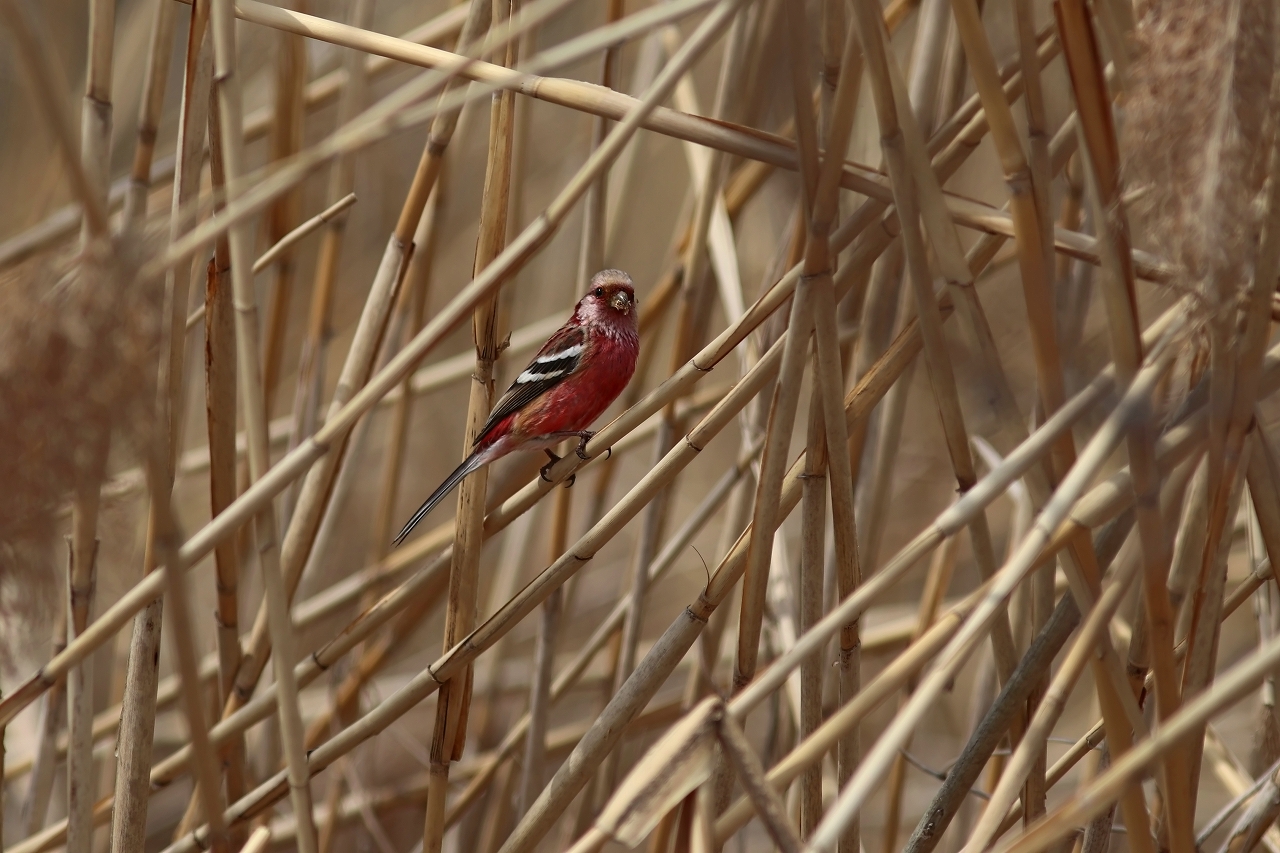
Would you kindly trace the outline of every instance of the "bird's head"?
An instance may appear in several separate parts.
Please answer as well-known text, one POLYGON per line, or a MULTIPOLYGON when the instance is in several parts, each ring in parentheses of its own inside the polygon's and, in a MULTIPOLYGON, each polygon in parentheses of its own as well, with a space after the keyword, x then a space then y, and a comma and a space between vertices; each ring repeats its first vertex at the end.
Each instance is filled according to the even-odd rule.
POLYGON ((609 325, 623 324, 635 328, 637 307, 632 280, 628 274, 619 270, 607 269, 595 274, 586 293, 579 302, 575 312, 581 321, 603 323, 609 325))

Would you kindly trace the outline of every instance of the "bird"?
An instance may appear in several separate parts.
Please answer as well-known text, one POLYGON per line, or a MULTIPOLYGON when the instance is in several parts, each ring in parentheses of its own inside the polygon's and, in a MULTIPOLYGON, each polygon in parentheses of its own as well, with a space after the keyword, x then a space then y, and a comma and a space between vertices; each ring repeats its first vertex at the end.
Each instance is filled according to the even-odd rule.
POLYGON ((548 483, 550 467, 561 459, 551 450, 567 438, 578 438, 577 455, 586 460, 585 447, 594 433, 587 429, 625 389, 633 376, 639 351, 638 306, 631 277, 621 270, 608 269, 595 273, 585 294, 577 303, 568 321, 552 334, 500 398, 474 440, 470 454, 421 505, 396 536, 392 547, 398 547, 424 517, 470 474, 514 451, 544 451, 550 460, 539 472, 548 483))

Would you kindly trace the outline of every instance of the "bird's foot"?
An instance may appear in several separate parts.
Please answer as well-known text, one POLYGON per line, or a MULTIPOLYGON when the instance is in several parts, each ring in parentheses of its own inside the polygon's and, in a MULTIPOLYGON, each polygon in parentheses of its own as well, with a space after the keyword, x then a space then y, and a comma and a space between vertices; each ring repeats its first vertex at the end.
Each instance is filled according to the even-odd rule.
MULTIPOLYGON (((549 458, 549 462, 540 469, 540 476, 543 481, 550 483, 554 483, 550 476, 551 468, 562 458, 549 449, 543 449, 549 458)), ((568 488, 572 486, 576 479, 576 474, 571 474, 565 481, 565 487, 568 488)))
POLYGON ((549 458, 549 462, 540 468, 540 476, 545 482, 554 483, 550 476, 550 469, 562 458, 549 449, 543 450, 549 458))
MULTIPOLYGON (((588 461, 591 457, 586 454, 586 447, 588 443, 595 434, 593 431, 582 431, 578 433, 579 439, 579 444, 576 450, 577 456, 584 461, 588 461)), ((611 448, 606 448, 606 460, 611 454, 611 448)))

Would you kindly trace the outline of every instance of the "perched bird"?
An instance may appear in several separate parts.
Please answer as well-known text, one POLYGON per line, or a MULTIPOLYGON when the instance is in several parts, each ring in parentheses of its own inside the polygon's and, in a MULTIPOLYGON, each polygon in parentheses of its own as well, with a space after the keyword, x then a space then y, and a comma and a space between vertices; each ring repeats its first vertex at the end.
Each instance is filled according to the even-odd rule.
POLYGON ((602 414, 628 384, 634 372, 639 348, 637 309, 631 277, 619 270, 602 270, 593 277, 588 292, 578 302, 571 317, 547 341, 496 404, 485 425, 474 440, 472 453, 453 471, 412 516, 394 540, 397 547, 435 506, 446 497, 466 476, 515 450, 544 450, 551 459, 540 471, 545 480, 550 467, 560 459, 551 450, 566 438, 579 438, 578 455, 585 459, 585 445, 593 434, 586 428, 602 414))

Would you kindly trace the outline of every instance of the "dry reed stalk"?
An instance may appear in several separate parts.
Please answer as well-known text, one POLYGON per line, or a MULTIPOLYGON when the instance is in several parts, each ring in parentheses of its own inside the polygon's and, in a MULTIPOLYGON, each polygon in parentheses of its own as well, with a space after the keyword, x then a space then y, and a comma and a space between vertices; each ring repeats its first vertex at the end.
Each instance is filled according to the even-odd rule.
MULTIPOLYGON (((1011 759, 1007 762, 999 783, 991 795, 987 807, 966 841, 965 850, 984 850, 990 847, 1014 800, 1022 794, 1024 781, 1040 758, 1047 738, 1063 711, 1067 700, 1094 649, 1097 636, 1106 629, 1141 566, 1136 547, 1129 547, 1118 559, 1117 573, 1085 620, 1078 637, 1048 687, 1011 759)), ((1027 822, 1028 804, 1024 798, 1022 813, 1027 822)), ((1135 546, 1137 540, 1131 537, 1128 542, 1135 546)))
MULTIPOLYGON (((364 719, 340 735, 337 739, 316 752, 314 756, 318 764, 325 764, 381 729, 423 697, 433 692, 438 682, 433 670, 429 670, 413 680, 394 696, 376 708, 364 719)), ((249 801, 238 804, 231 814, 250 814, 264 802, 273 801, 284 795, 283 776, 279 775, 266 783, 249 801)), ((1101 502, 1094 500, 1091 504, 1099 508, 1090 510, 1093 514, 1080 516, 1084 520, 1091 520, 1101 512, 1113 511, 1107 509, 1123 502, 1124 489, 1104 488, 1101 502), (1119 499, 1109 497, 1107 493, 1117 495, 1119 499)), ((1168 458, 1175 452, 1188 452, 1173 450, 1179 447, 1191 448, 1188 440, 1196 434, 1194 428, 1186 427, 1174 431, 1184 437, 1174 440, 1162 441, 1161 456, 1168 458)), ((596 440, 612 438, 611 431, 622 426, 626 421, 625 416, 600 432, 596 440)), ((905 564, 909 566, 911 558, 910 553, 920 553, 920 545, 913 545, 905 554, 905 564)), ((833 614, 833 619, 846 618, 854 612, 849 608, 842 608, 840 612, 833 614)), ((719 339, 707 348, 713 352, 724 344, 719 339)), ((190 850, 191 841, 190 835, 178 849, 190 850)), ((1057 423, 1059 430, 1066 419, 1059 417, 1051 421, 1050 425, 1057 423)), ((863 384, 861 389, 874 388, 877 383, 873 380, 863 384)), ((891 360, 889 364, 897 364, 897 369, 901 371, 902 357, 898 356, 896 361, 891 360)), ((1276 377, 1268 373, 1268 389, 1275 383, 1276 377)), ((1023 471, 1032 462, 1024 458, 1021 462, 1023 471)), ((908 358, 918 350, 902 350, 908 358)), ((1057 434, 1047 429, 1045 433, 1051 440, 1057 434)), ((742 553, 738 552, 737 561, 740 570, 742 553)), ((728 589, 721 589, 718 594, 721 598, 728 589)), ((875 592, 884 584, 877 583, 875 592)), ((732 338, 732 333, 720 336, 732 338)), ((806 654, 807 650, 800 650, 800 655, 806 654)), ((1014 465, 1016 477, 1019 471, 1014 465)), ((881 386, 879 393, 884 393, 881 386)))
MULTIPOLYGON (((1104 238, 1105 298, 1111 332, 1112 350, 1121 382, 1129 382, 1142 356, 1127 227, 1119 202, 1119 156, 1101 64, 1087 14, 1082 4, 1068 2, 1055 5, 1077 103, 1097 200, 1093 215, 1104 238)), ((1153 431, 1149 425, 1138 422, 1128 441, 1138 508, 1138 526, 1143 542, 1144 570, 1143 598, 1156 681, 1157 706, 1162 719, 1176 711, 1180 700, 1173 662, 1173 615, 1165 585, 1170 557, 1157 504, 1151 502, 1159 487, 1153 473, 1153 431)), ((1166 801, 1165 814, 1171 818, 1172 842, 1176 850, 1188 851, 1193 841, 1194 776, 1189 775, 1189 755, 1177 749, 1170 754, 1162 778, 1162 793, 1166 801)))
MULTIPOLYGON (((619 119, 635 108, 635 99, 569 81, 532 76, 537 70, 563 63, 590 46, 613 43, 622 33, 637 31, 690 11, 682 3, 629 16, 615 27, 605 26, 530 61, 523 72, 513 72, 489 63, 470 61, 446 51, 429 49, 361 31, 350 32, 342 25, 247 1, 236 7, 247 19, 355 47, 390 54, 412 63, 462 73, 484 84, 473 94, 447 100, 449 108, 498 88, 508 88, 567 106, 619 119)), ((359 128, 349 127, 299 157, 297 162, 264 180, 242 197, 223 221, 209 230, 221 229, 264 206, 315 167, 342 153, 365 145, 388 130, 384 125, 373 131, 370 125, 399 109, 398 126, 421 122, 435 115, 445 105, 403 110, 404 103, 417 99, 437 81, 433 79, 405 87, 370 112, 359 128)), ((790 169, 797 168, 797 160, 787 140, 658 108, 646 113, 643 125, 655 131, 790 169)), ((985 230, 996 228, 1010 235, 1015 232, 1012 217, 991 217, 988 209, 956 196, 948 196, 948 205, 958 222, 985 230)), ((887 201, 892 194, 882 175, 865 167, 846 163, 840 185, 887 201)), ((202 231, 173 246, 153 265, 166 267, 207 237, 202 231)), ((1135 252, 1142 275, 1164 275, 1163 267, 1135 252)), ((1080 251, 1087 243, 1060 233, 1056 237, 1062 250, 1080 251)), ((689 0, 696 7, 710 0, 689 0)))
MULTIPOLYGON (((950 584, 955 564, 959 540, 953 536, 934 552, 929 565, 919 603, 915 629, 910 642, 917 642, 937 618, 939 605, 950 584)), ((910 746, 909 742, 896 757, 886 784, 886 806, 882 849, 889 853, 897 849, 897 834, 901 816, 902 797, 907 767, 905 751, 910 746)), ((913 685, 909 682, 899 700, 899 707, 904 703, 913 685)), ((1015 671, 1016 673, 1029 658, 1024 655, 1015 671)), ((992 706, 992 713, 1000 706, 998 702, 992 706)))
MULTIPOLYGON (((909 135, 915 127, 916 144, 924 144, 910 115, 910 103, 903 101, 904 93, 894 83, 881 15, 860 0, 854 8, 858 22, 858 31, 872 85, 883 150, 893 185, 909 278, 913 287, 925 358, 953 469, 962 495, 977 481, 968 436, 934 298, 923 235, 918 221, 923 207, 917 195, 919 184, 908 170, 904 149, 910 146, 902 129, 905 124, 909 135)), ((1002 683, 1014 670, 1017 658, 1005 613, 997 614, 991 641, 1002 683)), ((996 572, 995 555, 984 513, 976 514, 969 532, 977 562, 984 580, 996 572)))
MULTIPOLYGON (((705 526, 728 496, 731 490, 744 476, 759 450, 756 445, 740 455, 737 465, 723 476, 684 523, 664 545, 651 564, 649 586, 663 577, 689 545, 693 537, 705 526)), ((620 630, 631 603, 631 598, 622 598, 596 629, 574 658, 556 677, 551 687, 550 698, 553 703, 563 697, 582 676, 593 659, 620 630)), ((490 765, 480 771, 452 805, 445 825, 451 825, 481 792, 501 761, 512 755, 530 725, 530 715, 526 713, 508 732, 497 749, 490 765)))
MULTIPOLYGON (((116 703, 95 715, 92 729, 95 742, 114 737, 117 731, 122 710, 122 703, 116 703)), ((169 708, 178 698, 178 678, 171 675, 159 681, 156 692, 158 708, 169 708)), ((5 782, 13 781, 35 770, 36 757, 30 755, 5 767, 5 782)), ((206 655, 200 666, 201 683, 213 683, 217 674, 217 664, 216 655, 206 655)), ((61 757, 65 755, 68 744, 65 734, 59 737, 56 732, 51 741, 52 755, 61 757)), ((94 749, 101 752, 103 745, 97 742, 94 749)), ((61 633, 65 637, 65 625, 61 633)))
MULTIPOLYGON (((277 33, 274 55, 275 73, 272 122, 268 136, 269 162, 276 163, 287 160, 301 149, 304 111, 304 91, 307 75, 306 43, 302 37, 286 33, 277 33)), ((262 371, 266 414, 269 419, 276 402, 287 321, 295 274, 293 252, 282 249, 272 266, 266 305, 262 371)), ((296 188, 278 199, 265 212, 264 235, 268 245, 277 246, 296 226, 300 218, 301 204, 300 188, 296 188)), ((291 0, 285 6, 305 12, 309 6, 308 0, 291 0)), ((289 514, 287 500, 282 517, 286 526, 289 514)))
MULTIPOLYGON (((1049 672, 1053 658, 1065 643, 1080 620, 1079 612, 1071 596, 1064 596, 1037 636, 1032 641, 1014 673, 973 732, 959 757, 948 772, 946 780, 922 815, 904 849, 913 853, 928 853, 935 848, 975 782, 983 767, 1000 743, 1018 711, 1017 707, 1040 690, 1044 676, 1049 672)), ((989 806, 983 815, 991 814, 989 806)))
MULTIPOLYGON (((76 231, 80 224, 81 215, 74 206, 58 209, 35 226, 0 243, 0 269, 5 269, 53 247, 76 231)), ((403 34, 402 39, 422 43, 446 42, 458 33, 466 14, 466 7, 455 6, 433 19, 403 34)), ((308 110, 315 110, 338 98, 346 80, 346 70, 338 69, 319 77, 307 84, 304 90, 304 104, 308 110)), ((272 115, 271 108, 261 108, 245 116, 245 141, 257 140, 270 130, 272 115)), ((119 179, 112 183, 108 197, 108 210, 113 212, 126 204, 133 177, 119 179)), ((153 185, 172 179, 176 165, 174 158, 166 157, 152 164, 149 175, 149 184, 153 185)), ((395 67, 392 60, 377 55, 364 58, 365 73, 373 77, 381 76, 395 67)), ((157 6, 172 9, 171 4, 164 3, 157 6)))
MULTIPOLYGON (((255 275, 273 264, 279 256, 288 250, 297 242, 325 225, 335 222, 341 223, 344 218, 345 211, 357 201, 356 195, 352 192, 343 197, 323 211, 300 224, 261 254, 254 262, 252 271, 255 275)), ((201 305, 186 317, 186 328, 189 332, 205 317, 206 306, 201 305)), ((269 437, 273 443, 278 440, 280 431, 277 426, 281 419, 269 421, 269 437)))
MULTIPOLYGON (((713 233, 713 227, 730 228, 722 193, 725 159, 720 152, 704 152, 685 145, 692 180, 693 210, 680 238, 679 305, 669 357, 670 370, 675 373, 703 341, 710 318, 710 275, 714 275, 720 284, 721 304, 730 323, 742 315, 741 282, 729 280, 736 277, 736 255, 733 264, 717 264, 723 245, 713 233)), ((674 482, 660 491, 646 507, 631 569, 628 609, 613 666, 613 693, 617 692, 635 669, 651 566, 665 529, 674 482)), ((736 15, 726 36, 718 74, 712 116, 720 122, 733 118, 732 106, 742 83, 741 74, 747 46, 745 9, 736 15)), ((670 451, 680 429, 673 400, 664 409, 652 450, 655 465, 670 451)), ((616 787, 621 756, 616 752, 607 757, 591 800, 598 805, 616 787)), ((675 102, 685 108, 698 106, 691 77, 686 75, 676 84, 675 102)), ((664 28, 669 53, 674 55, 679 48, 675 27, 664 28)))
MULTIPOLYGON (((891 663, 869 680, 851 701, 844 704, 810 735, 800 742, 769 771, 768 781, 781 789, 790 784, 806 766, 821 761, 824 755, 851 729, 855 729, 868 714, 889 698, 926 665, 958 629, 964 617, 976 605, 979 596, 975 591, 936 622, 891 663)), ((740 799, 718 817, 715 828, 717 841, 723 844, 751 818, 751 808, 745 800, 740 799)))
POLYGON ((153 164, 159 125, 163 111, 165 91, 172 57, 171 49, 175 27, 176 7, 173 3, 161 1, 156 3, 142 87, 142 97, 137 126, 137 139, 125 193, 122 229, 138 229, 146 218, 147 196, 153 182, 153 164))
MULTIPOLYGON (((1044 253, 1045 270, 1053 269, 1052 232, 1054 221, 1050 211, 1053 174, 1050 152, 1051 139, 1037 54, 1037 45, 1032 4, 1026 0, 1020 0, 1013 5, 1019 50, 1025 84, 1023 102, 1026 113, 1030 176, 1037 212, 1037 224, 1040 229, 1039 241, 1044 253)), ((1053 609, 1053 570, 1046 567, 1033 576, 1031 588, 1031 626, 1033 631, 1039 631, 1047 621, 1053 609)), ((1045 788, 1046 754, 1040 752, 1028 777, 1022 800, 1028 819, 1045 811, 1045 788)), ((1027 713, 1032 715, 1048 683, 1047 677, 1028 700, 1027 713)))
MULTIPOLYGON (((440 158, 456 126, 457 111, 441 114, 434 123, 395 228, 389 238, 362 311, 330 404, 325 427, 368 379, 398 291, 412 247, 412 238, 439 170, 440 158)), ((348 428, 336 433, 335 452, 322 455, 320 465, 307 471, 280 550, 280 560, 287 603, 295 593, 314 544, 338 474, 347 461, 348 428)), ((247 659, 253 663, 237 676, 237 702, 226 705, 224 717, 237 710, 257 682, 272 644, 264 605, 254 622, 254 634, 247 659)), ((488 28, 488 6, 475 0, 460 39, 467 48, 488 28)), ((315 442, 314 434, 307 443, 315 442)))
MULTIPOLYGON (((1053 307, 1047 263, 1051 253, 1041 242, 1049 224, 1041 222, 1030 169, 1013 121, 1011 109, 1004 97, 999 74, 975 0, 951 0, 956 26, 973 81, 981 98, 1010 194, 1010 202, 1023 289, 1032 331, 1032 347, 1036 363, 1039 395, 1047 417, 1057 410, 1065 398, 1062 369, 1053 319, 1053 307)), ((1059 480, 1074 461, 1074 450, 1069 436, 1065 436, 1053 459, 1054 481, 1059 480)))
POLYGON ((1268 783, 1271 776, 1280 765, 1280 761, 1268 768, 1264 769, 1252 783, 1241 790, 1208 821, 1199 830, 1197 836, 1197 845, 1204 845, 1209 839, 1239 807, 1247 802, 1261 790, 1268 783))
MULTIPOLYGON (((316 660, 323 668, 328 666, 389 618, 399 613, 396 622, 389 633, 363 652, 351 671, 336 691, 344 707, 353 702, 368 680, 389 660, 389 656, 418 626, 434 603, 439 592, 440 567, 450 559, 450 552, 446 552, 384 597, 377 605, 366 610, 332 642, 316 653, 316 660)), ((452 525, 447 525, 415 540, 415 544, 423 547, 402 549, 396 556, 435 551, 452 533, 452 525)), ((485 537, 490 538, 534 505, 532 500, 526 500, 498 518, 493 512, 486 521, 485 537)), ((308 728, 307 744, 314 747, 329 731, 331 710, 316 716, 308 728)), ((309 666, 299 670, 299 678, 311 681, 319 672, 309 666)), ((624 441, 615 445, 622 453, 624 441)), ((504 499, 511 496, 498 494, 494 497, 504 499)), ((240 712, 226 720, 230 724, 240 712)), ((399 557, 406 562, 414 557, 399 557)))
MULTIPOLYGON (((408 375, 403 381, 388 425, 381 486, 373 530, 372 555, 375 562, 386 557, 393 539, 397 496, 399 489, 404 450, 407 442, 411 411, 413 377, 408 375)), ((444 181, 438 178, 435 190, 429 197, 413 239, 415 250, 409 261, 403 286, 408 291, 407 320, 409 334, 415 334, 423 325, 432 278, 432 271, 439 231, 438 223, 445 193, 444 181)), ((467 370, 471 367, 471 359, 467 357, 467 370)), ((509 348, 514 349, 514 333, 509 348)))
POLYGON ((1063 836, 1069 828, 1089 819, 1103 810, 1114 800, 1121 789, 1136 780, 1183 739, 1194 734, 1214 715, 1238 701, 1257 686, 1280 661, 1280 644, 1272 643, 1266 649, 1253 652, 1227 670, 1215 681, 1215 690, 1202 692, 1182 705, 1164 726, 1121 758, 1115 759, 1108 770, 1020 835, 996 848, 1001 853, 1041 850, 1048 844, 1063 836))
POLYGON ((718 722, 719 741, 724 752, 776 845, 786 853, 800 853, 802 846, 799 838, 787 819, 785 809, 775 790, 765 778, 764 769, 739 725, 732 717, 722 712, 718 722))
POLYGON ((1144 368, 1121 402, 1095 434, 1084 453, 1039 515, 1035 526, 996 577, 996 584, 940 655, 934 668, 911 699, 870 751, 810 840, 811 846, 818 850, 835 850, 843 826, 862 806, 871 789, 887 768, 903 739, 917 725, 921 715, 936 698, 997 617, 1006 597, 1033 567, 1040 550, 1051 538, 1051 531, 1057 527, 1084 493, 1086 485, 1113 449, 1128 421, 1140 411, 1159 376, 1170 367, 1172 347, 1158 348, 1160 358, 1144 368))
MULTIPOLYGON (((63 727, 67 706, 65 699, 65 681, 61 680, 44 697, 37 725, 39 740, 32 761, 32 769, 21 811, 21 834, 23 838, 32 836, 44 826, 54 783, 54 772, 59 759, 57 745, 59 732, 63 727)), ((60 596, 61 601, 53 621, 54 626, 51 646, 55 654, 66 648, 67 640, 67 601, 60 596)), ((6 770, 4 782, 8 782, 8 770, 6 770)))
MULTIPOLYGON (((95 780, 92 733, 94 672, 90 661, 86 661, 69 673, 66 680, 67 713, 69 737, 67 756, 67 798, 68 820, 67 847, 74 853, 86 853, 91 849, 93 831, 92 808, 94 797, 93 785, 95 780)), ((89 515, 96 522, 96 500, 77 500, 78 512, 73 514, 75 532, 68 545, 67 589, 68 597, 68 642, 72 641, 84 631, 89 621, 95 584, 98 543, 93 525, 86 531, 89 515)))
MULTIPOLYGON (((725 557, 710 584, 694 605, 677 618, 618 694, 612 700, 534 806, 541 811, 531 811, 510 838, 504 850, 521 850, 546 829, 548 824, 569 801, 616 742, 620 723, 633 717, 666 678, 696 638, 711 611, 721 602, 743 572, 751 529, 746 530, 725 557)), ((862 403, 862 417, 887 387, 879 371, 875 371, 845 398, 847 421, 862 403)), ((727 397, 724 405, 706 418, 667 459, 673 459, 684 447, 697 448, 722 425, 716 422, 732 416, 745 400, 730 405, 727 397)), ((759 392, 758 383, 748 381, 768 366, 776 370, 785 346, 785 334, 734 390, 733 398, 741 389, 748 398, 759 392)), ((918 350, 918 340, 907 336, 907 343, 892 350, 885 362, 884 373, 895 376, 918 350)), ((781 506, 788 513, 799 500, 801 461, 791 468, 781 506)), ((811 643, 806 649, 792 649, 787 655, 792 667, 819 648, 811 643)), ((759 702, 758 680, 747 687, 737 701, 759 702)), ((842 607, 844 612, 828 616, 824 623, 843 615, 845 624, 855 618, 858 612, 842 607)), ((767 673, 779 671, 783 680, 788 669, 774 666, 767 673)), ((647 487, 643 480, 631 494, 647 487)), ((776 688, 780 681, 770 684, 765 694, 776 688)), ((874 585, 873 593, 884 583, 874 585)), ((854 599, 866 600, 855 593, 854 599)))
MULTIPOLYGON (((774 534, 783 517, 779 505, 789 446, 814 317, 811 301, 814 280, 830 281, 831 268, 828 243, 840 170, 836 165, 820 169, 817 160, 817 132, 804 62, 805 18, 801 7, 790 5, 786 25, 803 199, 811 222, 803 274, 795 286, 779 372, 770 403, 763 456, 760 465, 747 550, 732 689, 736 693, 754 678, 774 534)), ((840 120, 833 120, 829 142, 844 139, 844 145, 829 145, 828 150, 845 150, 858 89, 847 85, 840 120)), ((810 787, 810 808, 821 809, 821 803, 815 802, 810 787)))
MULTIPOLYGON (((543 782, 544 774, 543 764, 545 756, 557 636, 565 602, 565 591, 561 588, 553 592, 542 606, 533 655, 533 676, 530 687, 528 709, 528 724, 518 786, 514 798, 514 814, 517 818, 523 815, 543 782)), ((548 554, 553 562, 566 548, 569 517, 572 506, 571 492, 566 489, 557 492, 554 502, 548 554)), ((502 792, 499 786, 492 795, 497 796, 502 792)))
MULTIPOLYGON (((1261 150, 1243 153, 1246 191, 1258 187, 1261 201, 1257 225, 1250 229, 1255 245, 1253 280, 1245 289, 1225 275, 1218 278, 1218 309, 1210 325, 1214 347, 1211 353, 1210 400, 1218 417, 1210 425, 1209 477, 1212 496, 1201 577, 1207 579, 1197 592, 1198 605, 1191 627, 1191 648, 1183 676, 1183 696, 1208 687, 1216 662, 1219 628, 1216 610, 1220 608, 1230 536, 1224 531, 1229 519, 1234 521, 1249 447, 1244 441, 1256 414, 1257 388, 1270 329, 1271 282, 1280 266, 1280 136, 1274 127, 1276 107, 1280 104, 1280 76, 1276 69, 1272 45, 1266 40, 1258 41, 1255 30, 1275 27, 1274 11, 1263 5, 1241 4, 1233 8, 1228 27, 1233 62, 1243 67, 1234 70, 1229 98, 1234 101, 1258 96, 1261 82, 1270 76, 1269 121, 1270 145, 1263 168, 1261 150), (1238 304, 1244 316, 1242 333, 1224 307, 1238 304), (1224 345, 1233 345, 1234 352, 1223 352, 1224 345), (1224 421, 1219 407, 1229 407, 1224 421), (1258 174, 1265 167, 1266 182, 1258 174)), ((1238 121, 1246 125, 1258 117, 1245 110, 1241 116, 1229 116, 1225 105, 1216 118, 1215 134, 1230 135, 1225 125, 1238 121)), ((1214 166, 1223 172, 1204 179, 1218 183, 1205 191, 1221 194, 1231 191, 1231 167, 1214 166)), ((1192 746, 1193 780, 1198 756, 1192 746)))
MULTIPOLYGON (((833 276, 835 260, 829 240, 839 206, 834 176, 838 168, 834 153, 847 151, 863 68, 853 34, 848 33, 843 46, 838 77, 826 129, 826 157, 820 168, 816 193, 811 211, 805 257, 805 272, 816 276, 812 288, 814 301, 815 389, 811 399, 811 419, 815 421, 809 453, 826 459, 806 463, 814 474, 825 468, 832 512, 836 585, 841 599, 853 593, 861 580, 848 426, 843 419, 842 389, 845 385, 836 322, 837 305, 833 276), (821 432, 817 429, 815 406, 821 406, 821 432)), ((841 700, 848 701, 861 689, 858 626, 855 620, 841 630, 838 691, 841 700)), ((822 613, 822 523, 809 528, 811 573, 806 594, 813 604, 811 616, 822 613)), ((802 828, 806 835, 821 817, 821 777, 810 777, 807 789, 807 815, 802 828)), ((859 741, 854 730, 842 738, 837 750, 837 774, 851 769, 858 759, 859 741)), ((810 724, 820 719, 821 671, 810 672, 819 689, 811 693, 810 724)), ((841 840, 842 851, 859 849, 859 829, 854 825, 841 840)), ((811 498, 818 506, 814 514, 821 518, 821 493, 811 498)))
MULTIPOLYGON (((346 231, 344 220, 335 220, 326 227, 321 243, 315 272, 306 334, 300 354, 293 409, 294 419, 289 445, 293 446, 314 430, 320 407, 326 344, 330 336, 330 319, 332 296, 339 258, 346 231)), ((345 51, 343 58, 343 79, 338 93, 337 124, 341 126, 354 118, 366 105, 369 73, 364 56, 354 51, 345 51)), ((328 194, 331 201, 353 190, 354 182, 354 158, 349 155, 336 159, 330 172, 328 194)), ((372 23, 373 0, 358 0, 352 4, 349 14, 353 27, 368 29, 372 23)))
MULTIPOLYGON (((82 146, 76 144, 74 129, 70 117, 62 105, 67 103, 66 93, 69 89, 59 65, 51 61, 54 55, 50 50, 42 21, 33 15, 33 11, 17 0, 4 0, 0 8, 12 39, 16 44, 22 70, 28 85, 33 89, 34 99, 56 143, 75 197, 81 207, 82 235, 101 237, 109 232, 109 224, 105 201, 106 189, 98 183, 97 176, 89 171, 87 159, 82 154, 82 146)), ((100 49, 95 57, 99 71, 105 65, 109 70, 111 45, 105 44, 95 30, 90 37, 106 50, 105 57, 100 49)), ((113 11, 99 8, 100 30, 110 23, 113 30, 113 11), (100 16, 105 12, 109 16, 106 20, 100 16)), ((103 75, 98 74, 91 79, 96 83, 103 82, 103 75)), ((105 85, 109 87, 111 75, 107 72, 105 85)))
MULTIPOLYGON (((266 596, 267 621, 278 664, 274 669, 281 696, 279 715, 294 811, 299 817, 299 848, 302 853, 315 853, 316 839, 311 817, 311 798, 303 742, 303 729, 293 671, 295 655, 288 597, 282 570, 274 509, 269 503, 255 514, 253 528, 266 596)), ((248 223, 241 223, 229 230, 230 274, 235 311, 237 377, 248 439, 250 483, 260 480, 270 466, 263 379, 263 365, 259 341, 258 311, 253 290, 248 223)), ((229 202, 241 190, 238 181, 244 173, 241 92, 236 69, 234 8, 232 2, 216 2, 211 6, 209 19, 213 45, 221 150, 229 202)), ((171 584, 185 569, 170 563, 171 584)), ((237 675, 237 689, 244 684, 237 675)))
POLYGON ((208 845, 216 853, 223 853, 229 849, 226 826, 222 819, 222 807, 217 760, 205 726, 197 660, 191 629, 192 623, 185 575, 182 571, 173 569, 179 559, 177 546, 178 538, 170 504, 171 494, 160 494, 163 483, 163 452, 153 447, 146 455, 149 488, 151 492, 155 532, 152 538, 158 566, 165 567, 154 574, 164 576, 169 583, 169 604, 175 630, 170 634, 183 687, 181 694, 196 771, 195 782, 202 806, 209 821, 208 845))
MULTIPOLYGON (((484 543, 485 497, 489 470, 485 467, 462 481, 458 488, 456 524, 442 644, 445 653, 473 630, 478 619, 479 573, 480 554, 484 543)), ((445 807, 450 763, 463 757, 474 671, 468 666, 441 686, 437 701, 431 749, 430 780, 423 840, 423 853, 439 853, 443 842, 445 807)), ((506 92, 496 93, 491 100, 488 153, 472 276, 477 276, 500 255, 506 243, 514 127, 514 94, 506 92)), ((472 327, 476 356, 471 385, 462 453, 467 456, 484 426, 494 403, 494 365, 502 350, 498 318, 500 281, 474 308, 472 327)), ((494 23, 500 25, 515 13, 515 0, 473 0, 473 10, 482 6, 492 11, 494 23)), ((441 148, 433 125, 432 144, 423 156, 433 160, 437 171, 441 148)), ((514 42, 507 43, 506 65, 515 65, 514 42)))
MULTIPOLYGON (((1275 769, 1264 768, 1256 782, 1222 741, 1212 724, 1207 724, 1203 745, 1205 760, 1222 786, 1230 793, 1239 796, 1252 788, 1265 786, 1275 769)), ((1270 824, 1250 846, 1250 850, 1260 841, 1270 851, 1280 843, 1280 830, 1270 824)), ((1241 835, 1249 834, 1233 830, 1227 841, 1228 846, 1241 835)), ((1249 819, 1243 814, 1237 827, 1250 825, 1249 819)), ((1206 833, 1203 827, 1198 834, 1197 839, 1206 833)))
MULTIPOLYGON (((105 210, 108 190, 112 121, 111 83, 115 18, 114 2, 100 0, 89 4, 89 36, 85 90, 81 112, 80 155, 87 191, 93 194, 97 209, 105 210)), ((87 630, 94 601, 99 540, 97 536, 101 482, 105 477, 110 434, 97 438, 92 438, 75 451, 85 456, 85 477, 74 490, 67 570, 67 643, 73 642, 87 630)), ((65 688, 68 705, 67 798, 68 823, 67 848, 70 853, 88 853, 93 843, 93 809, 96 776, 94 764, 92 729, 95 673, 92 660, 85 660, 67 674, 65 688)), ((87 208, 81 231, 81 252, 94 240, 104 238, 104 233, 87 208)))

